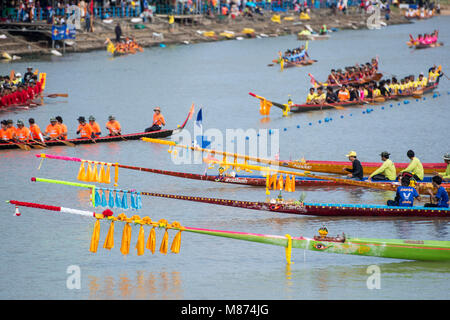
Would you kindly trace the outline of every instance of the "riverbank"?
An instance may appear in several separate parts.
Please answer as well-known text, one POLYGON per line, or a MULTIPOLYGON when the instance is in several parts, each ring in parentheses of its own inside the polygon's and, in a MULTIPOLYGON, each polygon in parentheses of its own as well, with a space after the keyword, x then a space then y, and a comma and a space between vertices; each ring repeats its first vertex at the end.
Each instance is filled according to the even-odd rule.
MULTIPOLYGON (((152 23, 137 22, 133 19, 116 19, 112 21, 96 20, 94 24, 94 32, 78 32, 74 42, 66 42, 66 52, 83 52, 95 50, 105 50, 105 39, 115 39, 114 27, 120 23, 124 36, 134 37, 141 46, 146 47, 175 44, 189 44, 236 39, 241 40, 246 38, 261 37, 272 37, 295 34, 303 30, 307 26, 317 32, 323 24, 327 24, 328 30, 357 29, 367 28, 367 20, 369 16, 357 11, 356 7, 351 9, 347 14, 338 13, 334 14, 328 9, 314 10, 309 14, 310 20, 299 19, 299 14, 292 12, 282 13, 277 22, 272 21, 273 13, 269 12, 251 17, 238 17, 234 20, 229 17, 187 16, 176 16, 172 29, 168 21, 168 17, 164 15, 155 16, 152 23)), ((9 56, 38 56, 52 53, 48 32, 42 35, 40 40, 34 33, 32 39, 25 33, 21 34, 16 31, 14 34, 3 32, 4 36, 0 41, 2 52, 7 52, 9 56)), ((412 23, 404 17, 400 11, 392 11, 388 21, 382 14, 381 25, 390 25, 412 23)), ((56 42, 56 51, 63 52, 62 43, 56 42)))

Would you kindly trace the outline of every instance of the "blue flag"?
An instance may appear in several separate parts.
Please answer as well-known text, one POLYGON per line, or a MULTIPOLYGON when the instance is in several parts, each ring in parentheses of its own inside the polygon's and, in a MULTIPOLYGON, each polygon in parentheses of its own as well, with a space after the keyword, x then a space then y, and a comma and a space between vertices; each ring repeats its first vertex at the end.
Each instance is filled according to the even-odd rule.
POLYGON ((199 112, 198 110, 197 118, 195 122, 194 135, 195 133, 196 135, 196 141, 197 145, 202 148, 208 148, 211 142, 204 138, 203 133, 202 118, 203 120, 202 113, 202 109, 200 108, 199 112), (197 130, 195 130, 196 128, 199 130, 199 134, 197 134, 197 130))

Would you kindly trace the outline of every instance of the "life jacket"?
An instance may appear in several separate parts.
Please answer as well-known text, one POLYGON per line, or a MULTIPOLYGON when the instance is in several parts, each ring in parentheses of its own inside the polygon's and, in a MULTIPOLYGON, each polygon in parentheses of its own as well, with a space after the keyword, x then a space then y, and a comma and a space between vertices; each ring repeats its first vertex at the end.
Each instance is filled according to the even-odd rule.
POLYGON ((16 129, 15 135, 20 141, 24 141, 29 139, 30 137, 30 130, 26 127, 24 125, 24 127, 16 129))

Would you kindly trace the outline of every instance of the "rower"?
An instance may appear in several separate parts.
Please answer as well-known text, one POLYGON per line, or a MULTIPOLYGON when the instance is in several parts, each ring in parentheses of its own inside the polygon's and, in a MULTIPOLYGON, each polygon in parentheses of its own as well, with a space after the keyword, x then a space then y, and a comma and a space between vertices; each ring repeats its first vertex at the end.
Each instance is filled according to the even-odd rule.
POLYGON ((313 104, 322 104, 324 103, 326 99, 326 95, 324 91, 323 93, 323 87, 321 86, 317 88, 317 93, 315 97, 312 101, 313 104))
POLYGON ((335 69, 332 69, 331 72, 332 73, 328 76, 327 83, 332 85, 336 84, 336 75, 337 77, 335 69))
POLYGON ((61 130, 61 134, 60 139, 62 140, 66 140, 67 138, 68 133, 68 129, 66 125, 64 123, 63 125, 63 120, 61 116, 56 116, 55 119, 57 120, 59 127, 60 125, 61 130))
POLYGON ((109 121, 106 124, 106 128, 110 131, 109 136, 116 136, 121 135, 121 127, 119 122, 117 121, 116 120, 114 116, 110 115, 108 118, 109 121))
POLYGON ((317 96, 316 92, 315 94, 315 90, 314 88, 310 88, 310 90, 308 91, 310 91, 308 95, 307 94, 306 104, 312 104, 314 100, 317 96))
POLYGON ((76 134, 80 134, 80 137, 86 139, 90 139, 95 138, 92 129, 88 123, 86 123, 85 117, 81 116, 77 119, 79 123, 76 134))
POLYGON ((47 126, 45 131, 43 135, 44 135, 46 140, 55 139, 59 139, 61 135, 61 128, 58 124, 56 118, 51 118, 50 120, 50 124, 47 126))
POLYGON ((338 100, 342 102, 344 101, 348 101, 350 98, 350 94, 348 90, 347 91, 347 86, 345 83, 340 89, 338 93, 338 100))
POLYGON ((431 199, 432 199, 430 203, 427 203, 423 206, 428 207, 439 207, 448 208, 449 206, 449 196, 447 192, 444 187, 441 186, 443 179, 439 175, 433 176, 432 180, 432 184, 435 189, 437 189, 437 191, 435 195, 433 193, 429 188, 428 192, 430 195, 431 199))
POLYGON ((25 127, 23 121, 21 120, 17 120, 17 128, 14 134, 14 139, 21 142, 29 141, 31 137, 29 128, 25 127))
POLYGON ((323 24, 319 32, 320 35, 324 35, 327 34, 328 30, 327 32, 327 26, 324 24, 323 24))
POLYGON ((394 164, 389 158, 390 154, 385 151, 380 154, 382 162, 384 163, 369 176, 367 181, 371 183, 371 180, 378 181, 394 181, 396 178, 396 169, 394 164))
POLYGON ((28 121, 30 126, 29 127, 32 139, 37 140, 44 142, 44 140, 43 136, 39 127, 35 122, 34 118, 30 118, 28 121))
POLYGON ((416 189, 410 185, 410 177, 407 175, 405 175, 400 178, 401 186, 397 187, 395 199, 393 200, 388 200, 387 203, 388 206, 412 207, 414 202, 414 198, 420 201, 420 196, 416 189))
POLYGON ((450 180, 450 153, 448 153, 443 156, 444 161, 447 165, 446 171, 442 173, 436 172, 434 172, 435 175, 439 175, 440 176, 445 180, 447 181, 450 180))
POLYGON ((27 66, 27 71, 24 75, 24 83, 28 83, 31 79, 33 75, 33 71, 32 73, 33 68, 29 66, 28 68, 27 66))
POLYGON ((158 131, 162 129, 162 126, 165 126, 165 120, 161 112, 159 107, 155 107, 153 111, 154 111, 153 119, 153 123, 151 127, 145 129, 145 133, 146 132, 158 131))
POLYGON ((89 116, 89 125, 91 126, 93 133, 95 137, 100 137, 101 135, 101 130, 99 124, 94 120, 96 120, 94 116, 90 115, 92 116, 89 116))
POLYGON ((415 87, 418 89, 425 88, 427 85, 427 78, 423 76, 425 75, 422 73, 420 73, 420 74, 417 80, 416 79, 415 87))
POLYGON ((345 172, 350 172, 347 175, 348 178, 358 180, 362 180, 363 178, 363 168, 360 161, 357 159, 357 155, 355 151, 351 151, 350 153, 345 156, 352 162, 352 168, 343 168, 344 173, 345 172))
POLYGON ((13 124, 13 120, 12 119, 8 119, 7 122, 7 126, 6 130, 7 132, 8 140, 13 140, 16 130, 16 129, 13 124))
POLYGON ((7 122, 6 120, 2 120, 1 123, 0 135, 0 139, 6 141, 10 140, 7 130, 7 122))
POLYGON ((338 101, 338 97, 337 97, 336 93, 334 93, 332 88, 331 87, 327 87, 326 100, 326 102, 331 104, 332 103, 336 103, 338 101))
POLYGON ((409 172, 417 182, 423 180, 424 174, 424 170, 421 162, 416 156, 415 158, 415 154, 413 150, 408 150, 407 155, 407 156, 410 160, 410 163, 407 168, 406 168, 399 173, 409 172))

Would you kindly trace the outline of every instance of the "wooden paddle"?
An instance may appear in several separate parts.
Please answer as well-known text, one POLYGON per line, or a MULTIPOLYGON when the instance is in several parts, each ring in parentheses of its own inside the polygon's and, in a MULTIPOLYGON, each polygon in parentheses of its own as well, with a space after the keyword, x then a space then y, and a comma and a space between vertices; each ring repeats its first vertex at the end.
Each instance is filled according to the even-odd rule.
POLYGON ((17 146, 21 149, 25 151, 30 151, 31 149, 31 148, 28 144, 24 143, 14 142, 10 142, 8 143, 13 144, 17 146))
POLYGON ((71 147, 75 147, 76 145, 68 141, 62 140, 63 139, 54 138, 54 140, 61 142, 67 146, 71 147))
POLYGON ((36 140, 32 139, 30 139, 30 140, 40 146, 41 146, 41 149, 49 147, 46 145, 46 144, 36 140))
POLYGON ((68 95, 67 93, 56 93, 54 94, 48 94, 43 96, 46 97, 53 98, 60 97, 66 97, 67 99, 68 95))

